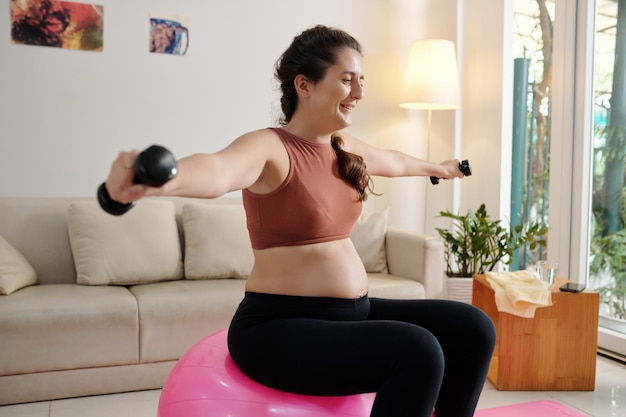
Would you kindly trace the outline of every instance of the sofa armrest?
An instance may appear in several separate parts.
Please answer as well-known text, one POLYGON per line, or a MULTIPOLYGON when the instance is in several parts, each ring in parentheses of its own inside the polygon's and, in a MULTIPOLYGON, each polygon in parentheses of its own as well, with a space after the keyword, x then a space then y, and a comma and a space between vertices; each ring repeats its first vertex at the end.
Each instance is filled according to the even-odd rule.
POLYGON ((421 282, 425 289, 425 298, 429 299, 442 298, 444 286, 444 249, 443 242, 432 236, 403 230, 397 228, 389 227, 386 236, 386 247, 388 268, 390 274, 415 280, 421 282))

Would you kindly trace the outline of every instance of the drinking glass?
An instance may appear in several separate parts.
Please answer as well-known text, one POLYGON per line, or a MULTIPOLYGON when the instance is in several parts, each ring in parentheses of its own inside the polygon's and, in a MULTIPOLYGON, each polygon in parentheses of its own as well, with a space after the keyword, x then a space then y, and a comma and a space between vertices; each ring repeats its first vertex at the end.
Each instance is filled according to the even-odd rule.
POLYGON ((539 260, 536 265, 536 273, 539 279, 543 281, 548 283, 550 288, 553 286, 555 280, 556 274, 558 267, 558 263, 544 260, 539 260))

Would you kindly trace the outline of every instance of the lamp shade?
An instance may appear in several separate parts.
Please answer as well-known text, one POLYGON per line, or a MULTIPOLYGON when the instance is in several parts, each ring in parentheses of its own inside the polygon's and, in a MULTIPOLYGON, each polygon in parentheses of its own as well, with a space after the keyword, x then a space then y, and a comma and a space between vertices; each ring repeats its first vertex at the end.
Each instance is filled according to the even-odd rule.
POLYGON ((400 106, 404 108, 415 109, 441 110, 458 108, 460 104, 459 89, 459 78, 454 43, 448 40, 434 39, 418 40, 412 44, 405 80, 403 99, 400 106))

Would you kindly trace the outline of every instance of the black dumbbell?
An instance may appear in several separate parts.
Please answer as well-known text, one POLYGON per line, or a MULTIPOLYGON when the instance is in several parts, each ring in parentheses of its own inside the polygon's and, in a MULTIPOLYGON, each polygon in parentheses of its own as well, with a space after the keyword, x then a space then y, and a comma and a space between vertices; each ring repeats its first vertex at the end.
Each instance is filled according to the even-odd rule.
MULTIPOLYGON (((164 147, 157 145, 152 145, 141 152, 136 158, 133 166, 134 172, 134 182, 137 184, 143 184, 154 187, 159 187, 175 177, 178 171, 176 159, 172 153, 164 147)), ((109 194, 104 182, 98 187, 97 194, 98 201, 103 210, 112 215, 122 215, 132 208, 137 202, 125 203, 121 203, 112 199, 109 194)))
MULTIPOLYGON (((472 174, 472 170, 468 160, 464 160, 459 163, 459 169, 464 175, 465 176, 471 176, 472 174)), ((439 178, 437 177, 431 176, 430 179, 431 183, 435 185, 439 183, 439 178)))

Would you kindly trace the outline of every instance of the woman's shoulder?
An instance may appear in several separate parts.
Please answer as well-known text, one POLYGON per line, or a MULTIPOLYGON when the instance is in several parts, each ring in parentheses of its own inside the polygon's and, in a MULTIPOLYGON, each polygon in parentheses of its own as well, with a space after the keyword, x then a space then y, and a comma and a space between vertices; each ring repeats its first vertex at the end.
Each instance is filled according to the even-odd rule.
POLYGON ((245 133, 240 136, 231 143, 225 150, 241 151, 259 158, 273 159, 277 155, 281 155, 284 151, 284 147, 277 133, 271 128, 263 128, 245 133))
POLYGON ((279 141, 279 136, 275 128, 270 128, 268 127, 247 132, 241 135, 236 141, 253 141, 257 142, 262 141, 264 142, 279 141))
POLYGON ((341 144, 343 149, 350 152, 354 152, 354 150, 359 148, 357 147, 363 142, 345 130, 334 132, 333 136, 341 139, 341 144))

